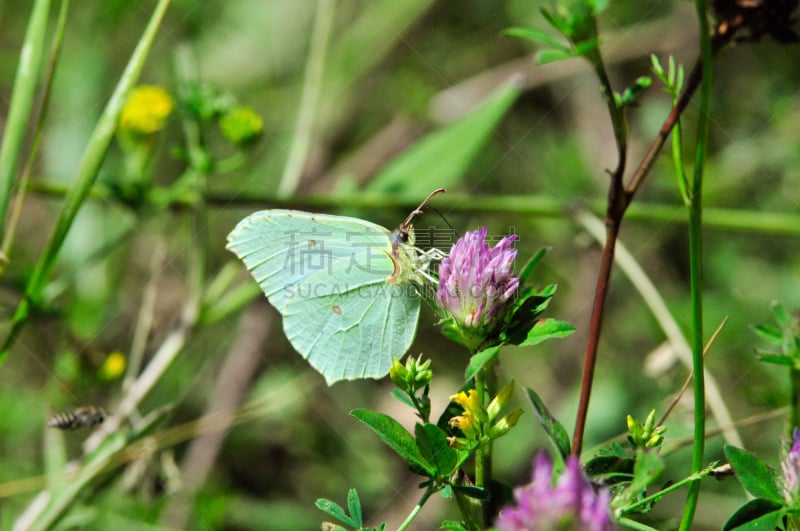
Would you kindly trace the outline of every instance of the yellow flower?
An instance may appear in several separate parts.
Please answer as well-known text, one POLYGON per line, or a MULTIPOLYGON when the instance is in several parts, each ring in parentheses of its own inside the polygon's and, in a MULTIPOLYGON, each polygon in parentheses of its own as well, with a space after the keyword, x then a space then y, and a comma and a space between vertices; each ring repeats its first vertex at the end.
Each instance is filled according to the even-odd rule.
POLYGON ((467 438, 474 438, 477 434, 477 422, 474 415, 469 411, 465 411, 463 415, 452 417, 449 422, 450 425, 461 430, 467 438))
POLYGON ((174 100, 167 91, 160 87, 154 86, 141 85, 133 89, 121 112, 118 130, 143 135, 156 133, 165 127, 166 118, 170 115, 174 107, 174 100))
POLYGON ((127 362, 125 354, 119 351, 113 351, 107 356, 99 370, 99 377, 105 380, 113 380, 119 378, 125 371, 127 362))
POLYGON ((450 397, 450 400, 463 407, 466 411, 475 412, 480 410, 481 406, 477 392, 473 389, 471 389, 467 392, 462 391, 457 394, 450 397))

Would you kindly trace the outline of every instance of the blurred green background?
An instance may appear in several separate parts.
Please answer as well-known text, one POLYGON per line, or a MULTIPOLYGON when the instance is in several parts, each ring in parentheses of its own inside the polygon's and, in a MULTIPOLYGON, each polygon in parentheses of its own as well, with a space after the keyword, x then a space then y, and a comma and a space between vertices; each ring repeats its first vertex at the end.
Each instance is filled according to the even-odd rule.
MULTIPOLYGON (((224 249, 225 235, 246 213, 280 204, 357 215, 388 227, 396 226, 416 202, 402 190, 439 187, 436 173, 415 176, 376 207, 351 208, 372 178, 416 140, 457 120, 517 74, 522 91, 437 208, 459 233, 486 224, 492 234, 518 233, 521 260, 543 246, 551 249, 534 278, 537 284, 560 286, 548 315, 573 322, 579 331, 567 340, 503 352, 499 376, 535 389, 571 431, 599 254, 597 244, 563 207, 602 204, 615 151, 606 109, 588 65, 578 59, 537 67, 529 44, 500 34, 510 26, 546 27, 536 1, 337 1, 313 133, 296 201, 278 202, 275 195, 292 144, 317 3, 312 1, 240 0, 236 2, 173 0, 140 81, 176 91, 175 57, 179 49, 193 58, 202 81, 254 108, 264 118, 264 134, 237 171, 209 177, 206 233, 209 279, 234 257, 224 249)), ((186 347, 139 409, 143 415, 167 404, 175 407, 155 429, 156 435, 207 413, 230 388, 267 401, 267 411, 230 429, 218 451, 187 450, 197 435, 191 428, 103 474, 73 503, 60 528, 157 528, 293 530, 317 528, 324 515, 312 505, 321 496, 344 503, 347 488, 357 487, 370 523, 397 526, 418 500, 417 480, 379 439, 347 414, 356 407, 367 407, 415 421, 390 395, 390 381, 347 382, 328 387, 287 344, 277 314, 262 300, 248 310, 194 330, 186 347), (253 353, 237 363, 237 337, 253 353), (227 359, 229 386, 218 389, 227 359)), ((49 434, 45 428, 48 415, 84 403, 103 405, 111 414, 122 393, 122 380, 100 378, 102 364, 110 352, 129 353, 147 284, 156 289, 146 353, 149 357, 174 327, 187 292, 185 211, 178 207, 144 220, 111 195, 89 200, 72 229, 51 286, 51 304, 29 324, 0 372, 0 524, 7 529, 42 487, 49 434), (88 257, 128 223, 136 226, 131 236, 88 263, 88 257)), ((704 190, 706 206, 732 210, 797 215, 800 204, 800 144, 797 49, 768 41, 726 50, 716 63, 710 152, 704 190)), ((51 231, 61 198, 42 185, 66 185, 73 178, 87 139, 147 21, 155 2, 111 0, 72 4, 43 137, 10 262, 0 285, 4 324, 10 318, 30 270, 51 231)), ((733 229, 709 225, 705 233, 706 336, 727 317, 728 323, 705 358, 735 421, 774 411, 788 401, 788 379, 780 369, 755 362, 754 346, 763 346, 748 326, 770 320, 770 302, 777 298, 793 309, 800 306, 798 233, 757 227, 733 229)), ((664 334, 631 282, 618 270, 613 279, 585 445, 587 449, 625 431, 625 414, 643 418, 653 407, 662 412, 688 373, 663 346, 664 334)), ((637 199, 643 210, 623 223, 622 240, 659 290, 679 326, 689 329, 687 227, 669 158, 662 156, 637 199), (665 217, 652 216, 651 204, 666 205, 665 217)), ((648 72, 651 52, 664 60, 670 53, 689 70, 698 52, 693 5, 681 2, 618 2, 601 16, 602 48, 618 91, 648 72)), ((430 311, 423 311, 413 352, 433 358, 435 415, 460 384, 467 354, 439 334, 430 311)), ((495 474, 511 484, 528 480, 533 449, 548 445, 521 391, 517 399, 527 409, 516 430, 497 443, 495 474)), ((26 3, 0 4, 0 94, 5 115, 29 12, 26 3)), ((669 111, 670 99, 655 83, 630 113, 631 167, 635 167, 669 111)), ((716 529, 746 499, 738 484, 705 482, 695 528, 716 529)), ((155 184, 168 186, 184 169, 173 148, 181 143, 181 124, 174 118, 160 138, 153 171, 155 184)), ((778 416, 738 429, 746 447, 776 465, 783 420, 778 416)), ((691 397, 685 398, 669 418, 668 442, 690 436, 691 397)), ((457 517, 449 503, 433 499, 412 528, 433 530, 444 517, 457 517)), ((664 498, 648 524, 668 527, 684 505, 683 492, 664 498)), ((689 446, 669 456, 668 479, 679 479, 689 472, 689 446)), ((117 143, 108 154, 97 186, 113 181, 123 164, 117 143)), ((205 137, 210 151, 223 158, 232 150, 212 129, 205 137)), ((65 434, 67 457, 78 457, 86 431, 65 434)), ((721 437, 711 438, 706 460, 721 459, 721 437)), ((691 144, 694 108, 689 107, 684 138, 691 144)), ((430 214, 417 225, 445 223, 430 214)))

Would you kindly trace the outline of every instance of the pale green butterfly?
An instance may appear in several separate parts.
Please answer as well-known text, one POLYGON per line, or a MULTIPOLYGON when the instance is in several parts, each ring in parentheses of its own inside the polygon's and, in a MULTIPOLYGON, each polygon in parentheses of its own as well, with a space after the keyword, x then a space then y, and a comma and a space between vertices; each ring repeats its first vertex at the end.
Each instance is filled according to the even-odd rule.
POLYGON ((413 245, 412 220, 433 196, 445 190, 439 189, 432 192, 393 233, 382 226, 356 218, 278 209, 256 212, 243 219, 228 236, 228 248, 243 261, 271 303, 283 317, 284 332, 292 345, 330 384, 343 379, 380 378, 388 373, 394 356, 399 358, 407 352, 415 335, 420 308, 420 298, 415 287, 433 279, 424 272, 431 255, 419 252, 413 245))

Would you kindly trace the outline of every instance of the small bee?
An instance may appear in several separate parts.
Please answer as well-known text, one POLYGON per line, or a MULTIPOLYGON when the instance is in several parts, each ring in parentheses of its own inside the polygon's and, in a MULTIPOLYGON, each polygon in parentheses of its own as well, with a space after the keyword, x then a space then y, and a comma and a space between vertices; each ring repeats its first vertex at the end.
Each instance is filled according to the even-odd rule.
POLYGON ((90 427, 101 423, 105 420, 106 414, 102 408, 97 406, 82 406, 69 411, 60 413, 52 417, 48 422, 48 426, 64 430, 73 430, 84 427, 90 427))

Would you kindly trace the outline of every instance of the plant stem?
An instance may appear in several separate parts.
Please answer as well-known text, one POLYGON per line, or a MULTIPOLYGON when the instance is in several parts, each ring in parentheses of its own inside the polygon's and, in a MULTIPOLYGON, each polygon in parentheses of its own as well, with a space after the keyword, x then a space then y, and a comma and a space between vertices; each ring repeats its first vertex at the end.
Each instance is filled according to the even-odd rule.
MULTIPOLYGON (((22 211, 25 195, 37 156, 42 137, 43 128, 52 92, 52 84, 60 57, 68 12, 70 4, 69 0, 62 0, 53 37, 48 68, 42 88, 42 96, 37 108, 34 128, 35 134, 27 161, 17 186, 17 193, 9 214, 5 231, 2 235, 2 244, 0 248, 0 275, 3 271, 5 266, 4 260, 9 260, 16 230, 22 211)), ((4 219, 0 215, 0 220, 4 219)))
POLYGON ((435 492, 433 488, 429 486, 423 494, 419 501, 408 516, 404 521, 398 528, 398 531, 403 531, 407 528, 420 512, 422 507, 430 496, 435 492))
MULTIPOLYGON (((601 258, 584 364, 584 374, 573 439, 572 453, 576 455, 580 454, 588 408, 600 334, 607 288, 610 278, 614 256, 614 248, 622 220, 643 180, 650 172, 660 151, 669 135, 697 89, 703 76, 710 75, 711 57, 723 47, 734 36, 736 28, 732 24, 718 28, 713 39, 708 37, 708 26, 704 19, 702 27, 706 30, 701 58, 694 67, 687 83, 677 102, 663 123, 661 129, 637 168, 628 185, 623 187, 622 180, 623 165, 618 166, 618 170, 613 173, 609 189, 606 211, 607 236, 601 258)), ((604 94, 613 94, 609 88, 603 88, 604 94)), ((615 115, 612 114, 612 124, 616 124, 615 115)), ((621 138, 620 134, 615 133, 615 138, 621 138)), ((623 150, 618 150, 620 154, 624 154, 623 150)))
POLYGON ((50 5, 49 0, 36 0, 33 5, 26 32, 11 96, 11 101, 5 123, 2 145, 0 145, 0 235, 6 232, 5 225, 14 179, 28 124, 43 60, 45 43, 49 35, 48 24, 50 5))
POLYGON ((335 0, 318 0, 313 31, 305 73, 305 77, 293 141, 290 150, 288 158, 278 189, 278 195, 282 197, 291 196, 297 190, 313 137, 313 128, 318 109, 319 99, 322 91, 325 57, 335 14, 335 0))
POLYGON ((74 181, 67 192, 55 226, 36 265, 33 270, 26 286, 25 293, 14 314, 8 334, 0 349, 0 366, 4 362, 12 346, 29 317, 30 310, 41 301, 43 291, 57 262, 58 256, 73 222, 94 184, 108 148, 115 134, 117 119, 129 93, 137 81, 156 36, 158 29, 169 4, 169 0, 160 0, 155 9, 123 73, 101 115, 90 138, 83 155, 74 181))
MULTIPOLYGON (((479 487, 484 487, 486 483, 485 473, 487 457, 484 445, 479 445, 476 451, 475 458, 475 485, 479 487)), ((485 369, 481 369, 475 376, 475 389, 478 396, 478 401, 484 408, 488 402, 487 397, 485 379, 484 381, 485 369)))
POLYGON ((694 473, 688 477, 676 482, 653 494, 644 498, 638 500, 634 503, 618 510, 618 515, 625 515, 654 502, 658 500, 669 493, 679 489, 686 485, 699 484, 699 480, 707 476, 714 465, 694 473))
POLYGON ((600 51, 596 49, 589 59, 601 84, 601 93, 606 101, 614 133, 618 156, 617 167, 610 176, 606 213, 606 241, 603 249, 596 287, 584 360, 580 398, 573 437, 572 451, 574 455, 580 455, 597 357, 598 346, 604 312, 604 307, 614 259, 614 249, 622 218, 629 202, 626 198, 623 183, 627 154, 627 131, 622 110, 617 104, 614 98, 614 92, 607 75, 600 51))
MULTIPOLYGON (((690 272, 690 283, 692 303, 692 346, 694 381, 694 439, 692 465, 692 473, 699 473, 703 467, 705 438, 705 392, 703 354, 702 277, 702 191, 703 169, 710 125, 711 86, 712 78, 711 62, 712 52, 711 38, 708 25, 705 0, 695 0, 700 29, 702 61, 702 79, 695 163, 691 186, 689 218, 690 272)), ((699 496, 700 482, 695 482, 689 486, 687 499, 679 530, 687 530, 691 528, 699 496)))

